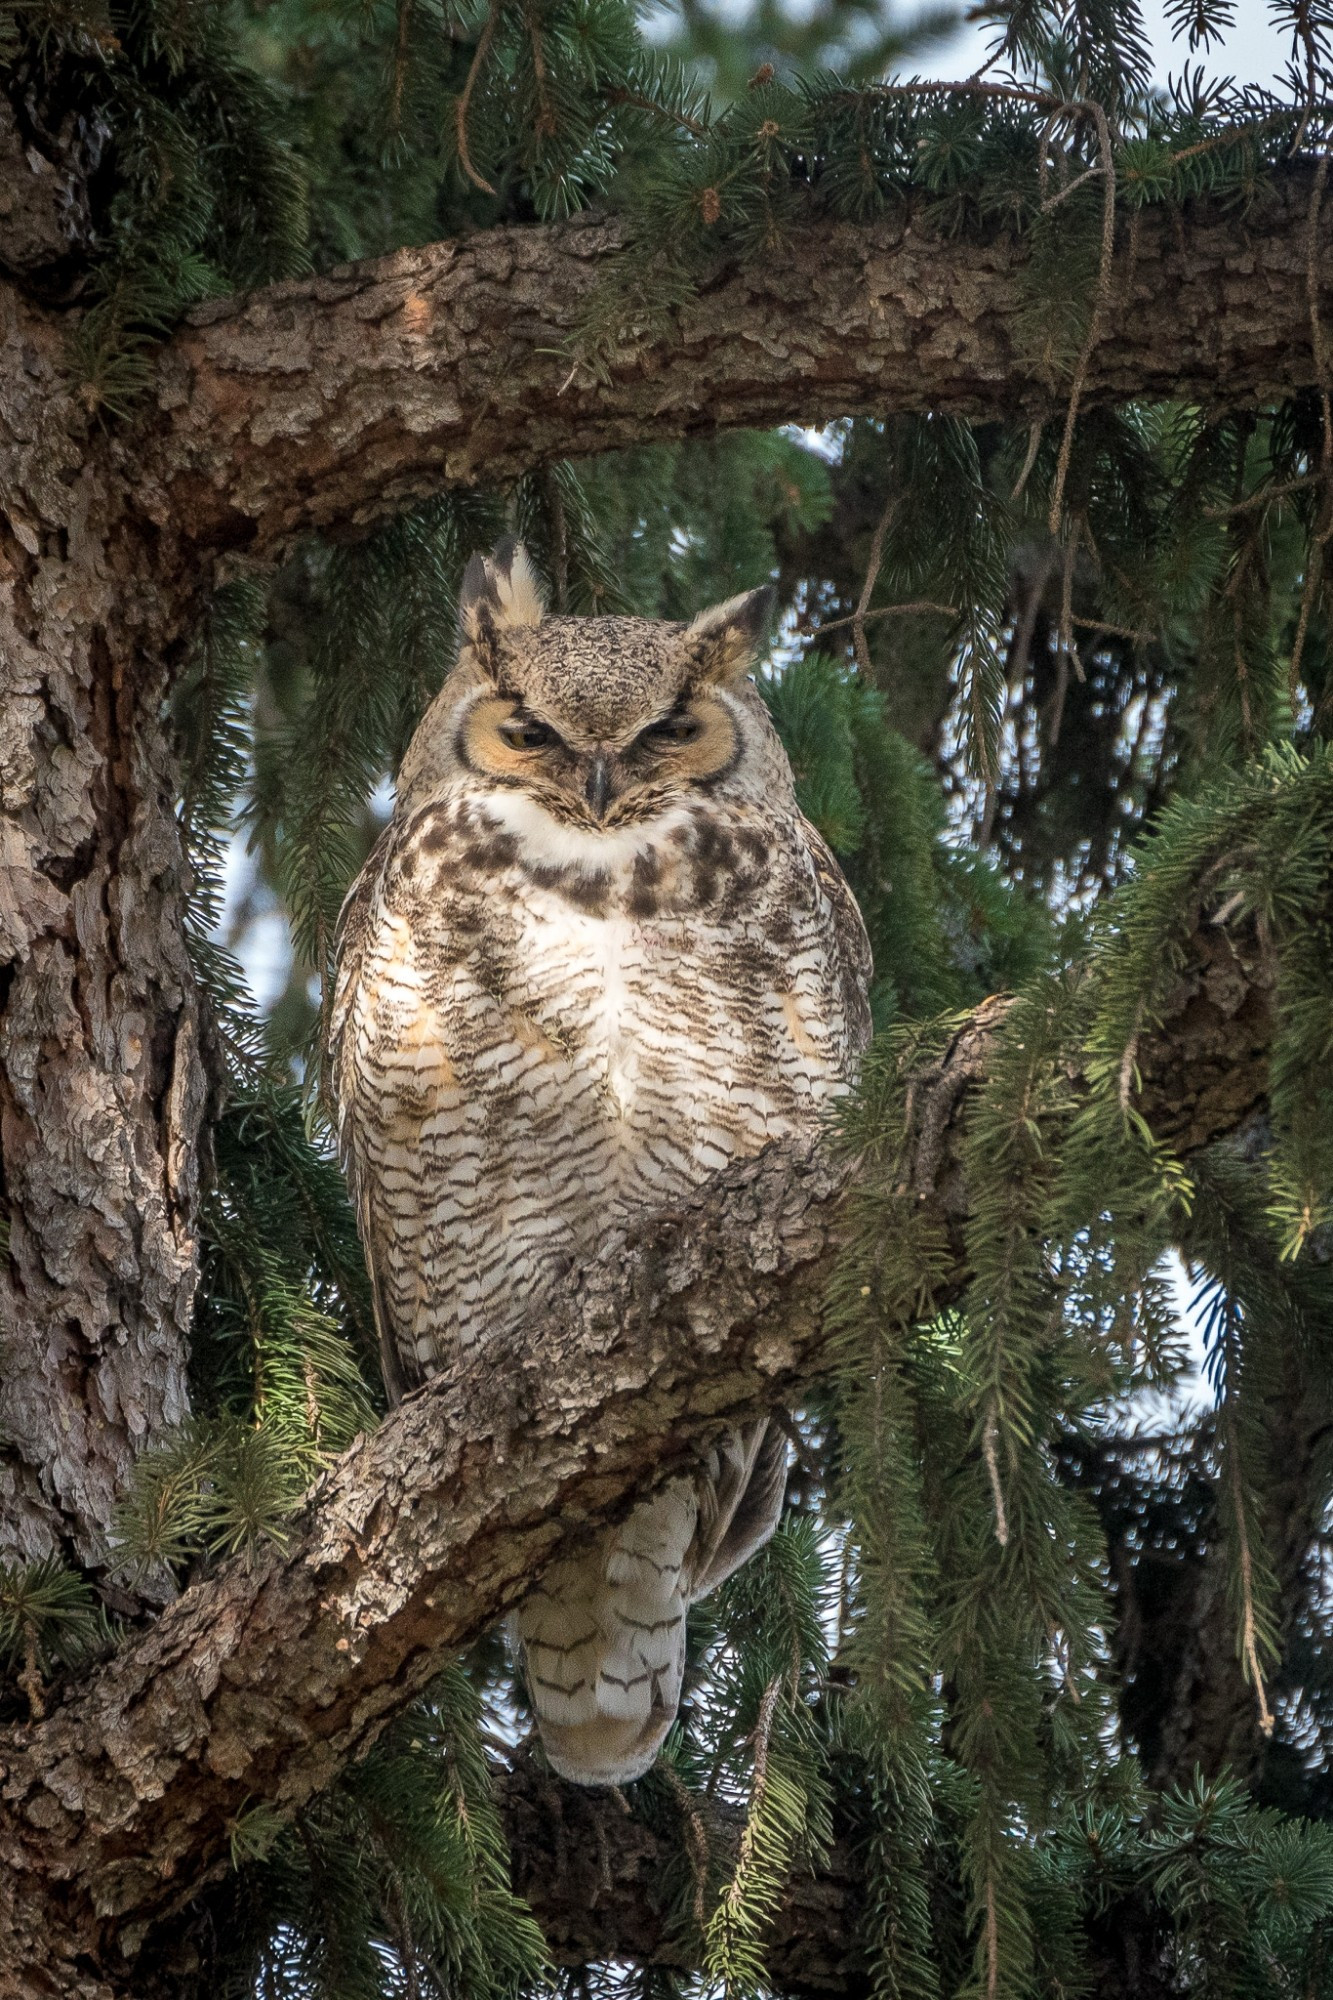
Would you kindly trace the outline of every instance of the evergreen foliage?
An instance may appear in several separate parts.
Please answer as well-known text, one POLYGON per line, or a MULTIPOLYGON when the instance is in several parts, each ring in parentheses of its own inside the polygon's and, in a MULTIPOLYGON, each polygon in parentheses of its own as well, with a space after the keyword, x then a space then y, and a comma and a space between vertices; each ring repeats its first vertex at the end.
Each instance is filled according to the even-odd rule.
POLYGON ((114 1630, 88 1580, 65 1566, 57 1556, 32 1564, 0 1564, 0 1701, 6 1714, 25 1712, 16 1699, 22 1695, 28 1718, 39 1719, 45 1712, 45 1684, 54 1675, 82 1668, 114 1645, 114 1630))
POLYGON ((539 1929, 509 1889, 507 1847, 495 1808, 486 1756, 479 1735, 481 1708, 473 1678, 460 1662, 437 1679, 426 1696, 391 1724, 371 1757, 351 1769, 288 1826, 262 1807, 241 1818, 232 1840, 238 1874, 231 1891, 239 1939, 231 1973, 236 1994, 295 1992, 314 2000, 376 2000, 385 1993, 466 1996, 466 2000, 503 2000, 550 1984, 546 1950, 539 1929))
POLYGON ((720 1782, 745 1787, 746 1815, 736 1867, 717 1895, 704 1936, 705 1973, 729 1992, 752 1994, 764 1991, 764 1939, 793 1866, 817 1863, 830 1837, 826 1752, 812 1705, 826 1676, 828 1660, 823 1618, 824 1570, 816 1523, 798 1515, 782 1525, 760 1557, 728 1581, 714 1613, 724 1642, 713 1662, 704 1717, 697 1704, 674 1757, 683 1777, 707 1775, 704 1789, 715 1794, 720 1782))
MULTIPOLYGON (((795 768, 801 804, 841 858, 872 932, 879 1036, 842 1128, 859 1164, 848 1243, 831 1290, 837 1369, 797 1419, 803 1450, 786 1523, 769 1549, 694 1617, 689 1693, 668 1752, 627 1804, 676 1841, 675 1916, 715 1988, 766 1992, 765 1939, 788 1876, 848 1838, 865 1873, 860 1935, 875 2000, 1095 1995, 1333 1996, 1333 1693, 1326 1572, 1333 1479, 1333 793, 1329 546, 1333 495, 1328 388, 1221 415, 1182 405, 1083 410, 1082 381, 1106 297, 1108 225, 1205 196, 1241 221, 1268 176, 1303 173, 1315 213, 1327 172, 1333 16, 1322 0, 1273 0, 1274 43, 1293 63, 1271 90, 1183 75, 1156 91, 1134 0, 1009 0, 995 8, 996 63, 957 88, 885 73, 909 51, 893 17, 857 0, 717 17, 690 0, 651 46, 624 0, 401 0, 329 8, 304 0, 0 0, 0 84, 34 143, 76 117, 100 147, 74 346, 89 403, 110 423, 132 413, 153 341, 206 294, 471 228, 613 206, 628 237, 568 360, 595 375, 622 339, 664 325, 720 257, 761 257, 790 230, 899 214, 938 236, 1023 235, 1031 252, 1016 331, 1068 391, 1066 420, 1031 432, 929 416, 659 446, 531 472, 510 492, 442 495, 358 542, 309 544, 273 578, 220 591, 179 681, 180 829, 194 872, 191 926, 215 1083, 189 1426, 142 1461, 93 1580, 53 1563, 0 1568, 0 1676, 9 1713, 40 1715, 50 1684, 116 1643, 103 1603, 132 1584, 160 1596, 209 1563, 278 1543, 308 1481, 381 1407, 366 1279, 316 1091, 318 1013, 341 896, 381 825, 393 767, 451 659, 456 589, 469 553, 521 531, 560 609, 676 616, 776 576, 782 626, 759 683, 795 768), (1134 1115, 1128 1083, 1198 921, 1252 926, 1275 964, 1269 1114, 1187 1165, 1134 1115), (1016 993, 966 1134, 969 1288, 952 1314, 928 1306, 948 1253, 903 1190, 905 1090, 969 1008, 999 988, 1016 993), (261 909, 290 937, 286 989, 261 1014, 232 949, 261 909), (1178 1254, 1196 1288, 1208 1406, 1179 1400, 1186 1363, 1163 1273, 1178 1254), (723 1866, 709 1831, 719 1797, 745 1811, 739 1861, 723 1866), (223 883, 244 842, 252 881, 238 919, 223 883)), ((235 1824, 215 1987, 278 1997, 538 1993, 550 1975, 540 1935, 512 1896, 488 1772, 526 1727, 522 1693, 498 1646, 454 1665, 358 1766, 291 1822, 258 1804, 235 1824)), ((1184 53, 1207 55, 1234 12, 1227 0, 1169 0, 1184 53)))

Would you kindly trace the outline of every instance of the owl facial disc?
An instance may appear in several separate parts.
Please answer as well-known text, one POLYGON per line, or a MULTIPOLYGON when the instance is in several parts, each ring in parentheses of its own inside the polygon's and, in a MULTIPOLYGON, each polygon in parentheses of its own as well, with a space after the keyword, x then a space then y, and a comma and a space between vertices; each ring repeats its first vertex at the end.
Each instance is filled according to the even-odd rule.
POLYGON ((769 616, 774 595, 769 587, 737 597, 684 625, 621 616, 589 619, 547 616, 538 579, 522 546, 511 542, 469 563, 460 598, 461 657, 449 684, 470 684, 470 694, 455 711, 455 754, 464 768, 503 787, 521 788, 561 822, 609 827, 645 821, 732 773, 744 749, 739 690, 769 616))

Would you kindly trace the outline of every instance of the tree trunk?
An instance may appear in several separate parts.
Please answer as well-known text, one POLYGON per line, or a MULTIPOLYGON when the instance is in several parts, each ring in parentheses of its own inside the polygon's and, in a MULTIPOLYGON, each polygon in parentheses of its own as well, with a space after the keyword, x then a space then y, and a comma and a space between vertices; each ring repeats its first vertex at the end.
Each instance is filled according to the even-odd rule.
POLYGON ((0 1042, 0 1315, 0 1557, 32 1559, 62 1548, 97 1565, 112 1504, 137 1451, 187 1411, 186 1341, 195 1275, 194 1218, 204 1089, 191 976, 183 939, 183 874, 162 712, 168 643, 150 543, 127 524, 102 465, 98 438, 63 377, 59 327, 0 290, 0 1042))

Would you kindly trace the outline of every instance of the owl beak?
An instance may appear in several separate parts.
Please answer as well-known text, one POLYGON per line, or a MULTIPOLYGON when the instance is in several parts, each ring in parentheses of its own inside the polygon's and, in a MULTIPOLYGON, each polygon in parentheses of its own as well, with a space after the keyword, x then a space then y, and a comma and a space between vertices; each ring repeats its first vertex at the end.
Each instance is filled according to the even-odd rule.
POLYGON ((612 785, 611 761, 605 754, 599 753, 593 757, 586 781, 585 792, 588 804, 598 819, 604 818, 611 795, 612 785))

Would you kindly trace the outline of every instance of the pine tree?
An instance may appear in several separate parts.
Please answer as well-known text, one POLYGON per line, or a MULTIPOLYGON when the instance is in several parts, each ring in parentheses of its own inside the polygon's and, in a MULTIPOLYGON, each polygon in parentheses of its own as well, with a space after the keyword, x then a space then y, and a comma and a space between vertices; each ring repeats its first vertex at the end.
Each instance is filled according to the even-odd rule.
MULTIPOLYGON (((1170 0, 1182 71, 1157 89, 1137 0, 1004 0, 987 69, 957 85, 914 80, 912 35, 863 0, 719 16, 688 0, 654 42, 625 0, 407 0, 334 9, 299 0, 0 0, 0 302, 0 665, 14 676, 0 759, 15 889, 0 892, 0 1229, 13 1322, 0 1515, 0 1780, 221 1576, 254 1577, 257 1630, 275 1560, 303 1546, 342 1454, 384 1418, 369 1290, 319 1088, 321 1014, 341 898, 383 823, 395 765, 453 656, 456 594, 469 554, 521 533, 559 610, 673 616, 776 579, 781 613, 758 683, 793 764, 801 806, 840 858, 872 934, 876 1043, 829 1144, 849 1182, 823 1301, 830 1341, 795 1419, 788 1513, 770 1548, 694 1615, 686 1701, 659 1765, 623 1796, 584 1800, 544 1771, 512 1660, 491 1632, 422 1684, 398 1658, 360 1721, 322 1710, 320 1787, 271 1785, 234 1802, 225 1845, 164 1915, 120 1852, 63 1970, 72 1992, 514 2000, 547 1992, 873 1993, 880 2000, 1061 2000, 1072 1995, 1333 1996, 1333 1679, 1327 1566, 1333 1435, 1333 426, 1326 288, 1333 12, 1322 0, 1274 0, 1274 87, 1222 82, 1209 66, 1228 0, 1170 0), (455 239, 519 260, 560 223, 613 243, 560 335, 560 378, 595 400, 633 352, 669 347, 728 273, 757 274, 794 244, 883 228, 1015 264, 1006 336, 1049 398, 1040 416, 997 386, 982 412, 867 397, 816 434, 797 400, 776 429, 608 422, 595 457, 513 456, 514 476, 391 464, 392 489, 261 534, 206 467, 160 469, 155 413, 210 393, 219 435, 248 391, 202 358, 217 301, 310 278, 347 297, 345 264, 455 239), (1263 358, 1240 392, 1093 390, 1143 246, 1197 219, 1240 245, 1290 213, 1309 367, 1263 358), (141 453, 158 485, 123 517, 94 479, 66 543, 28 511, 78 479, 19 396, 23 371, 61 384, 60 433, 125 483, 141 453), (144 1346, 151 1259, 162 1361, 148 1397, 113 1372, 45 1409, 39 1385, 144 1346), (74 644, 68 697, 49 634, 81 629, 58 565, 98 542, 96 636, 74 644), (200 517, 219 518, 214 561, 155 610, 143 580, 200 517), (134 1117, 159 1139, 171 1196, 131 1229, 134 1117), (84 1034, 110 1077, 91 1140, 59 1054, 84 1034), (260 1009, 241 969, 259 918, 282 938, 282 991, 260 1009), (61 1285, 95 1304, 35 1365, 17 1358, 25 1326, 64 1327, 61 1285), (965 1200, 924 1202, 920 1148, 948 1148, 965 1200), (1196 1371, 1170 1297, 1173 1262, 1190 1287, 1204 1355, 1196 1371), (63 811, 75 832, 44 874, 23 858, 63 811), (125 852, 161 901, 137 911, 111 887, 125 852), (987 1056, 954 1087, 950 1062, 982 1022, 987 1056), (1184 1018, 1180 1074, 1162 1075, 1158 1031, 1184 1018), (91 1411, 87 1440, 54 1443, 58 1407, 91 1411), (60 782, 26 778, 30 726, 60 782)), ((160 1796, 179 1718, 163 1710, 137 1760, 115 1740, 126 1796, 160 1796)), ((4 1848, 17 1880, 58 1818, 55 1780, 4 1848)), ((407 256, 395 313, 433 311, 407 256)), ((263 451, 248 415, 228 465, 263 451)))

